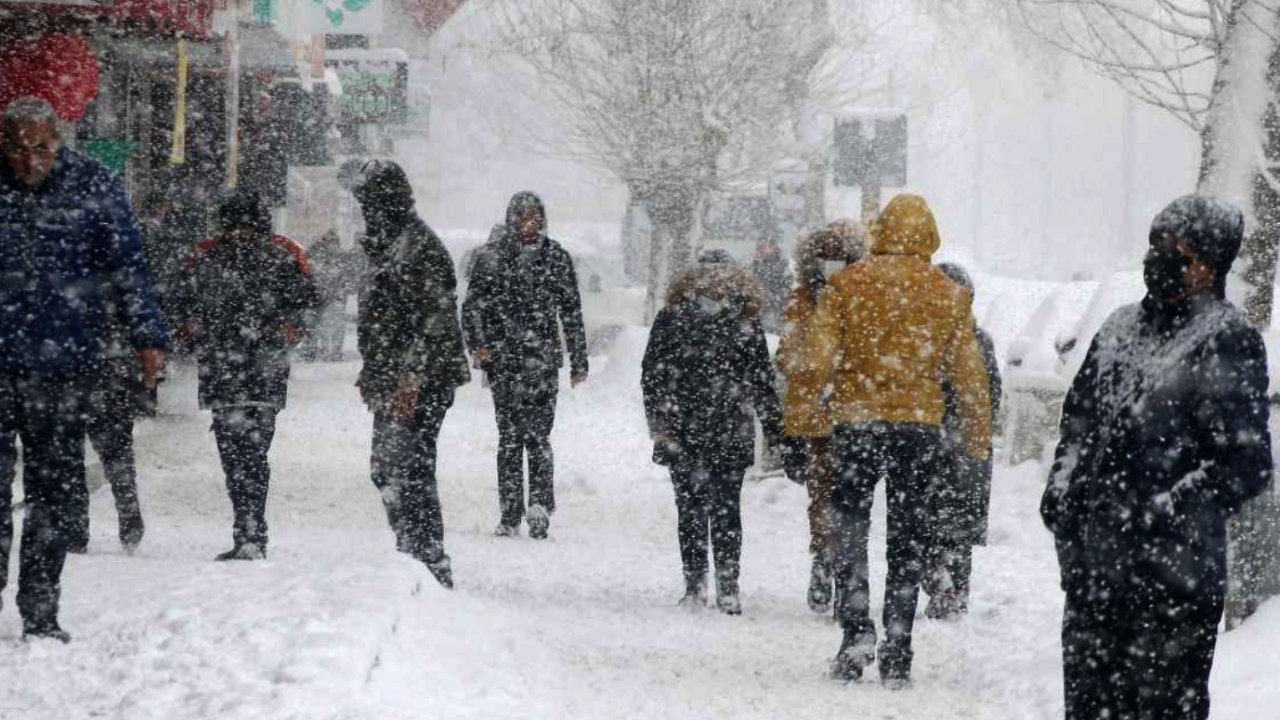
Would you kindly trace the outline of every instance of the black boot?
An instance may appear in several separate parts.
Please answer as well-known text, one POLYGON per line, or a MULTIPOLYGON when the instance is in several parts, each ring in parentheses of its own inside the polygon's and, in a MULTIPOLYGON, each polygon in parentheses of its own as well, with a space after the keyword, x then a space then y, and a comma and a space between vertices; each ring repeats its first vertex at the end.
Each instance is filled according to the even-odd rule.
POLYGON ((44 639, 53 640, 66 644, 71 641, 71 636, 59 626, 56 620, 43 622, 24 626, 22 637, 24 642, 44 639))
POLYGON ((265 559, 265 547, 252 543, 246 543, 237 545, 230 550, 222 553, 215 557, 216 561, 246 560, 248 561, 265 559))
POLYGON ((820 614, 825 614, 831 610, 833 594, 833 576, 829 565, 819 558, 815 557, 812 565, 810 582, 807 597, 808 605, 813 612, 820 614))
POLYGON ((126 551, 131 552, 139 545, 144 535, 145 529, 139 507, 135 504, 131 507, 124 508, 119 513, 119 537, 122 545, 126 551))
POLYGON ((697 609, 705 607, 707 600, 707 581, 705 573, 685 573, 685 593, 679 601, 677 606, 688 609, 697 609))
POLYGON ((875 660, 875 638, 853 630, 846 629, 838 652, 831 665, 831 675, 833 679, 844 681, 855 681, 861 678, 865 667, 875 660))
POLYGON ((717 608, 723 613, 729 615, 741 615, 742 609, 739 594, 738 582, 736 573, 723 573, 717 572, 716 602, 717 608))

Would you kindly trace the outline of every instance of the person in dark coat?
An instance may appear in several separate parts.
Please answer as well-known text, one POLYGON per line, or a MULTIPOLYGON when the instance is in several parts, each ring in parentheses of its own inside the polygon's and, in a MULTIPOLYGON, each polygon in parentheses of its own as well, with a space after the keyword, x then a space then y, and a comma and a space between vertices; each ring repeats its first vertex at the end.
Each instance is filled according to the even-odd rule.
POLYGON ((4 154, 0 169, 0 315, 0 590, 6 585, 12 530, 13 438, 22 439, 26 509, 20 552, 18 602, 25 637, 70 640, 58 623, 61 575, 75 523, 74 492, 84 481, 84 450, 88 394, 100 368, 107 308, 104 290, 117 299, 127 347, 139 358, 146 384, 153 386, 163 361, 167 336, 148 276, 139 233, 122 183, 100 163, 62 146, 58 117, 47 101, 22 97, 6 106, 0 131, 4 154))
POLYGON ((270 209, 253 190, 240 190, 225 200, 219 209, 220 233, 197 244, 185 264, 184 305, 190 312, 183 329, 192 338, 198 361, 198 394, 200 406, 213 411, 212 425, 234 514, 233 548, 217 556, 217 560, 253 560, 265 558, 269 534, 265 513, 270 474, 268 454, 273 440, 278 413, 285 407, 290 369, 289 351, 299 342, 306 316, 319 305, 319 297, 304 250, 291 240, 273 234, 270 209))
POLYGON ((1272 475, 1266 354, 1261 336, 1225 297, 1225 280, 1244 238, 1244 217, 1239 210, 1217 199, 1189 196, 1174 201, 1155 218, 1143 269, 1147 292, 1142 302, 1116 310, 1096 335, 1065 400, 1055 460, 1041 504, 1042 518, 1055 537, 1065 602, 1062 636, 1066 717, 1070 720, 1101 718, 1204 719, 1209 716, 1208 680, 1227 588, 1227 520, 1267 487, 1272 475))
POLYGON ((478 254, 470 276, 462 317, 467 343, 478 366, 487 374, 492 391, 499 434, 498 465, 500 520, 495 535, 515 536, 525 513, 523 461, 528 458, 528 521, 530 538, 545 538, 555 508, 553 455, 549 437, 553 427, 560 372, 568 346, 571 386, 582 384, 588 376, 587 346, 578 281, 570 254, 546 234, 547 223, 545 207, 535 194, 521 191, 511 199, 504 224, 478 254))
MULTIPOLYGON (((972 547, 986 544, 992 473, 990 447, 986 459, 974 458, 964 451, 958 395, 951 383, 944 379, 943 388, 945 406, 942 425, 943 460, 929 490, 929 511, 932 529, 922 586, 931 597, 925 611, 928 618, 946 619, 967 613, 972 567, 972 547)), ((975 321, 974 331, 988 379, 991 411, 991 427, 995 427, 1002 394, 1002 381, 992 339, 975 321)), ((973 281, 963 267, 953 263, 942 263, 937 266, 947 277, 971 294, 975 291, 973 281)))
POLYGON ((366 259, 366 276, 360 287, 358 341, 363 363, 358 382, 363 401, 373 414, 372 481, 380 492, 398 550, 424 563, 443 587, 452 587, 451 563, 444 547, 444 525, 436 478, 437 441, 447 410, 453 405, 455 389, 471 380, 459 322, 453 263, 443 243, 416 214, 411 186, 402 168, 390 161, 370 161, 364 168, 353 190, 365 218, 366 232, 360 244, 366 259))
POLYGON ((771 231, 758 242, 752 262, 751 271, 763 288, 764 296, 761 318, 764 328, 770 332, 779 332, 783 327, 784 311, 792 285, 792 278, 788 265, 788 261, 776 236, 771 231))
POLYGON ((350 269, 351 263, 349 253, 342 248, 338 234, 331 229, 307 250, 312 263, 321 297, 322 305, 300 349, 301 356, 307 360, 342 361, 346 324, 346 300, 355 284, 352 280, 350 269))
POLYGON ((649 430, 654 442, 654 461, 670 469, 677 502, 679 542, 686 589, 680 605, 700 608, 707 600, 708 534, 715 562, 716 604, 723 613, 741 614, 738 584, 742 538, 740 499, 745 470, 754 462, 755 419, 758 415, 768 438, 778 446, 783 445, 782 409, 774 387, 773 370, 760 318, 763 295, 759 282, 721 251, 707 251, 672 284, 665 307, 655 318, 642 365, 642 387, 649 430))

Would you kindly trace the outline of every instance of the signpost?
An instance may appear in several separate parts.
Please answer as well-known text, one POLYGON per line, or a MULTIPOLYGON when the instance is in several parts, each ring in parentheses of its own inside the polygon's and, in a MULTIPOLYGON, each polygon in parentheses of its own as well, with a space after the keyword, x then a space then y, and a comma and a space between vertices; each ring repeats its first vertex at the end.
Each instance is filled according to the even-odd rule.
POLYGON ((871 222, 879 214, 882 186, 901 187, 907 184, 907 157, 908 119, 903 111, 874 111, 853 115, 836 121, 834 132, 834 181, 837 186, 859 186, 862 196, 862 221, 871 222))

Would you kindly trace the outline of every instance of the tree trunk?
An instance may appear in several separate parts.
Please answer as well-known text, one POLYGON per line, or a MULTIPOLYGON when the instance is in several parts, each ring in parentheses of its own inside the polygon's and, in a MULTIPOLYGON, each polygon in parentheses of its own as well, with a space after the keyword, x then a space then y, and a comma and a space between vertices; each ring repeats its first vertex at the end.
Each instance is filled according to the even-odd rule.
POLYGON ((652 243, 650 249, 649 275, 646 285, 646 321, 651 322, 663 304, 662 298, 674 277, 692 262, 692 234, 698 201, 696 194, 686 183, 662 184, 645 196, 645 203, 652 226, 652 243))
MULTIPOLYGON (((1211 105, 1202 135, 1202 155, 1198 193, 1222 197, 1239 205, 1249 219, 1249 231, 1228 283, 1228 295, 1242 308, 1251 324, 1264 332, 1270 329, 1277 253, 1280 242, 1280 198, 1267 176, 1267 168, 1258 166, 1259 155, 1270 165, 1280 159, 1280 121, 1272 105, 1280 77, 1280 50, 1274 37, 1280 23, 1265 29, 1243 15, 1251 0, 1233 1, 1226 39, 1220 52, 1211 105)), ((1240 515, 1231 522, 1229 546, 1229 583, 1226 616, 1227 629, 1239 626, 1268 598, 1276 594, 1280 551, 1277 541, 1277 506, 1273 484, 1261 497, 1247 504, 1240 515)))

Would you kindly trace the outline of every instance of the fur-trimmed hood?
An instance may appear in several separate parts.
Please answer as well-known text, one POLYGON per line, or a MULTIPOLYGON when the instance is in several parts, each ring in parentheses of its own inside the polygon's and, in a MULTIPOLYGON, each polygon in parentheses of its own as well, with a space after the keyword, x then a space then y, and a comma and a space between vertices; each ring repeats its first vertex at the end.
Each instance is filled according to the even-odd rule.
POLYGON ((740 304, 741 316, 744 320, 758 317, 764 303, 764 292, 760 283, 747 269, 735 262, 717 260, 712 262, 701 261, 681 273, 672 284, 667 295, 667 306, 673 307, 691 299, 703 298, 714 301, 735 301, 740 304))
POLYGON ((802 237, 796 244, 796 265, 799 277, 806 278, 821 271, 821 262, 829 260, 837 260, 852 264, 860 260, 866 254, 867 246, 866 231, 860 223, 849 218, 834 221, 822 228, 802 237))

